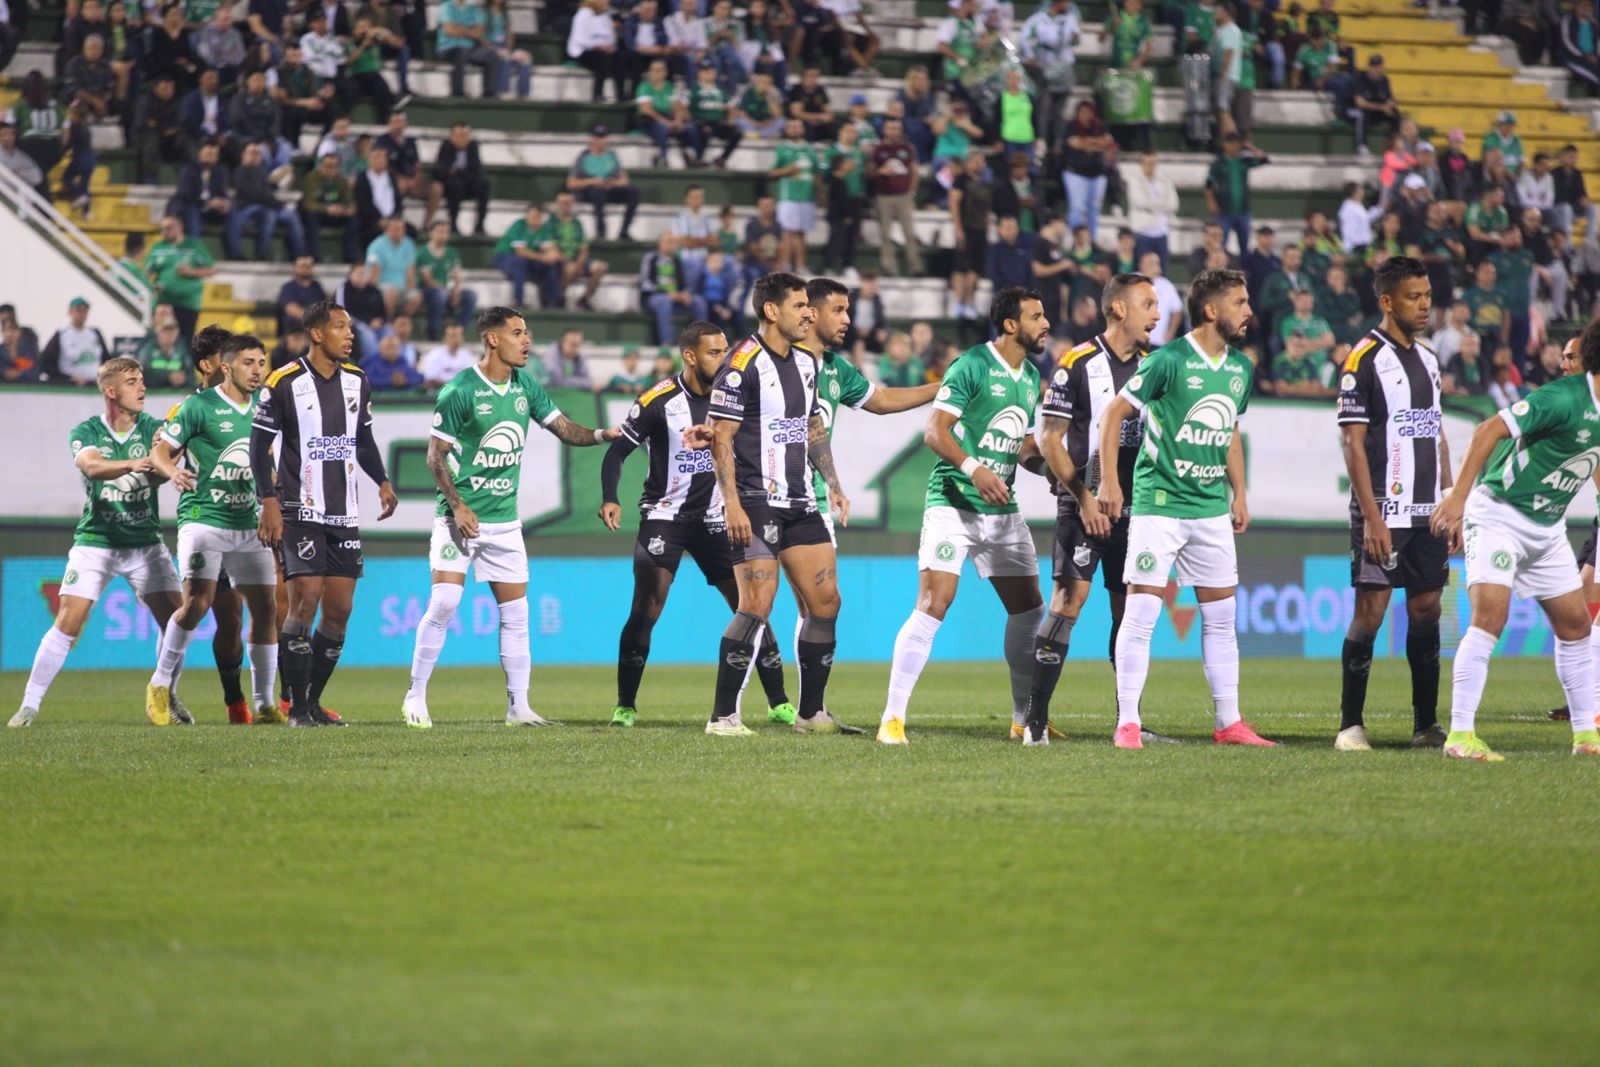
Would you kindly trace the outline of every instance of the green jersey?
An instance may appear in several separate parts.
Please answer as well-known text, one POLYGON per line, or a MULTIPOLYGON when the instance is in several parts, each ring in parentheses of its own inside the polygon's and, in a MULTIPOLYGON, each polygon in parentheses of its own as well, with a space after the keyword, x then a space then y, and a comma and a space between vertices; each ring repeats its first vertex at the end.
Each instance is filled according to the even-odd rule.
POLYGON ((451 274, 462 267, 460 253, 448 244, 442 252, 435 253, 430 245, 424 244, 418 247, 414 264, 419 285, 428 284, 423 277, 424 269, 428 270, 432 279, 431 286, 439 288, 448 288, 451 284, 451 274))
MULTIPOLYGON (((144 474, 128 473, 111 480, 83 479, 87 500, 74 532, 74 544, 108 548, 132 548, 160 544, 159 505, 156 489, 144 474)), ((68 436, 74 461, 82 452, 92 449, 107 461, 140 460, 148 456, 162 424, 157 419, 141 411, 130 430, 119 436, 101 416, 90 418, 73 427, 68 436)))
POLYGON ((1150 353, 1121 394, 1145 416, 1146 433, 1134 470, 1133 514, 1198 519, 1228 514, 1227 456, 1235 434, 1238 417, 1246 410, 1253 383, 1253 369, 1247 358, 1228 347, 1219 361, 1210 360, 1187 334, 1150 353))
POLYGON ((866 153, 858 146, 846 147, 837 143, 827 148, 826 163, 827 170, 831 175, 836 160, 841 157, 847 157, 855 160, 855 165, 843 179, 844 185, 851 195, 864 200, 867 194, 866 179, 866 153))
POLYGON ((774 169, 782 169, 792 165, 798 167, 795 172, 779 179, 777 187, 777 199, 781 202, 814 202, 814 175, 820 167, 815 151, 810 145, 800 142, 786 140, 776 145, 774 169))
POLYGON ((1498 413, 1512 435, 1497 445, 1479 477, 1479 482, 1490 494, 1541 526, 1552 526, 1561 521, 1574 497, 1589 484, 1600 461, 1600 412, 1588 374, 1576 374, 1556 380, 1498 413))
MULTIPOLYGON (((439 391, 432 423, 432 434, 450 445, 448 464, 457 492, 483 523, 516 522, 520 472, 530 417, 546 427, 562 415, 543 388, 525 371, 518 368, 505 383, 492 383, 474 366, 459 373, 439 391)), ((436 515, 448 516, 452 513, 442 494, 438 494, 436 515)))
POLYGON ((180 526, 191 522, 224 529, 244 530, 255 529, 258 523, 258 506, 250 457, 250 439, 255 410, 254 396, 242 406, 235 405, 220 386, 187 397, 170 417, 160 433, 173 448, 187 453, 196 477, 195 487, 179 495, 178 518, 180 526))
MULTIPOLYGON (((951 364, 936 395, 933 407, 957 418, 951 432, 969 455, 1001 477, 1008 487, 1013 483, 1019 453, 1033 428, 1040 395, 1040 381, 1037 369, 1029 359, 1013 370, 990 342, 967 350, 951 364)), ((983 500, 968 476, 941 458, 931 472, 924 506, 951 506, 963 511, 991 514, 1013 514, 1019 511, 1014 494, 1004 505, 992 505, 983 500)))
POLYGON ((1500 295, 1508 313, 1512 315, 1527 315, 1530 309, 1531 289, 1530 285, 1535 264, 1533 255, 1525 248, 1503 249, 1492 253, 1486 258, 1496 267, 1497 275, 1496 288, 1500 295))
POLYGON ((636 106, 649 103, 661 120, 669 120, 674 116, 675 102, 679 99, 677 85, 669 80, 657 85, 646 80, 639 83, 635 97, 636 106))
POLYGON ((728 96, 714 83, 707 85, 697 81, 689 91, 689 107, 690 117, 698 123, 715 125, 725 123, 730 106, 728 96))
POLYGON ((175 243, 160 241, 150 248, 144 262, 144 271, 155 290, 155 303, 168 303, 190 310, 200 310, 203 301, 205 278, 181 276, 177 272, 180 267, 201 268, 213 266, 215 261, 203 244, 193 237, 185 237, 182 241, 175 243))
MULTIPOLYGON (((859 409, 872 393, 874 387, 847 358, 830 350, 825 349, 818 363, 817 396, 818 407, 831 439, 837 411, 841 405, 859 409)), ((827 487, 821 475, 813 469, 814 490, 819 511, 826 514, 829 509, 827 487)))
POLYGON ((1145 44, 1152 36, 1152 26, 1149 17, 1142 12, 1136 16, 1122 14, 1115 18, 1111 33, 1111 68, 1118 69, 1127 67, 1141 52, 1145 44))
POLYGON ((511 224, 498 240, 494 249, 494 256, 510 253, 516 253, 519 248, 537 248, 539 241, 536 235, 544 233, 548 222, 542 222, 537 229, 531 227, 525 218, 519 218, 511 224))

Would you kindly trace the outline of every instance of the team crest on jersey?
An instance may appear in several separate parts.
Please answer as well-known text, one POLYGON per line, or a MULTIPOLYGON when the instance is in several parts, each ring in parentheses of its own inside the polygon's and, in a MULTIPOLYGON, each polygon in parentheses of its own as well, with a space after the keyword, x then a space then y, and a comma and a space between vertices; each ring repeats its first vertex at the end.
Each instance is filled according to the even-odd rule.
POLYGON ((77 583, 79 576, 75 569, 69 568, 63 576, 63 585, 70 586, 77 583))
POLYGON ((1139 554, 1135 561, 1137 570, 1142 573, 1148 573, 1154 570, 1156 563, 1156 559, 1153 553, 1146 551, 1139 554))
POLYGON ((763 540, 770 544, 776 544, 778 539, 778 528, 776 524, 770 522, 764 525, 763 534, 763 540))
POLYGON ((518 396, 514 402, 514 408, 519 415, 526 415, 528 412, 528 402, 526 396, 518 396))
POLYGON ((189 560, 189 571, 196 572, 202 569, 205 563, 205 558, 203 553, 199 552, 193 552, 189 560))
POLYGON ((347 396, 346 408, 349 414, 356 414, 359 406, 358 397, 354 394, 347 396))
POLYGON ((445 561, 455 561, 459 556, 459 551, 453 543, 447 543, 442 548, 440 554, 441 559, 445 561))
POLYGON ((730 365, 736 370, 741 371, 747 368, 748 364, 760 350, 760 343, 753 338, 748 338, 734 350, 730 360, 730 365))
POLYGON ((1498 570, 1505 571, 1510 570, 1512 563, 1511 555, 1508 551, 1502 550, 1498 550, 1492 554, 1490 562, 1493 567, 1498 570))
POLYGON ((1242 396, 1244 389, 1244 382, 1243 378, 1239 376, 1235 376, 1229 383, 1229 388, 1235 397, 1242 396))
POLYGON ((137 459, 144 458, 147 454, 147 448, 142 442, 135 442, 130 446, 128 451, 130 458, 137 459))
POLYGON ((836 401, 839 399, 841 391, 837 380, 829 382, 829 393, 831 398, 836 401))
POLYGON ((313 559, 316 554, 316 546, 315 542, 309 539, 300 539, 296 546, 296 553, 299 559, 306 561, 313 559))
POLYGON ((951 561, 955 555, 955 549, 953 544, 948 541, 942 541, 936 546, 935 553, 937 559, 946 562, 951 561))
POLYGON ((79 451, 84 447, 80 439, 74 439, 71 443, 71 449, 75 453, 79 451))
POLYGON ((646 547, 649 554, 659 556, 664 552, 665 544, 663 537, 659 536, 652 536, 647 543, 646 547))

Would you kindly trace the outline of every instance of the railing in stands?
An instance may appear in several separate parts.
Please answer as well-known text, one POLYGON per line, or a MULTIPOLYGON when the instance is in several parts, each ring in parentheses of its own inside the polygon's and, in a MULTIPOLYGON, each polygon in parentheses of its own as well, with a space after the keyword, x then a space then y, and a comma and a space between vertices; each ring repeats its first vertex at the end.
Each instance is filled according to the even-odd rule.
POLYGON ((94 285, 147 328, 151 322, 148 294, 137 278, 131 275, 70 219, 8 168, 0 166, 0 201, 22 222, 50 241, 81 270, 85 282, 94 285))

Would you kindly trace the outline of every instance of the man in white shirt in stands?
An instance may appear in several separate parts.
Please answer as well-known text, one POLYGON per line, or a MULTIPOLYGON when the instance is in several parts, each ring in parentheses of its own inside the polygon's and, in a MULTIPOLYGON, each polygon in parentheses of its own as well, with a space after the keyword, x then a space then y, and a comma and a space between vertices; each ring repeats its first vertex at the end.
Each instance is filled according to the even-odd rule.
POLYGON ((1141 262, 1146 252, 1156 252, 1164 271, 1169 254, 1169 239, 1172 222, 1179 212, 1179 196, 1172 180, 1157 170, 1157 153, 1146 150, 1140 158, 1139 173, 1124 183, 1128 199, 1129 225, 1135 236, 1135 260, 1141 262))
POLYGON ((704 209, 705 192, 700 185, 692 185, 686 190, 683 207, 674 219, 671 228, 678 238, 678 258, 683 267, 685 288, 697 292, 709 251, 716 245, 717 219, 704 209))
POLYGON ((1152 250, 1137 257, 1138 271, 1149 279, 1155 290, 1160 318, 1155 328, 1150 331, 1148 346, 1150 350, 1160 347, 1182 334, 1185 310, 1184 303, 1172 282, 1163 275, 1159 254, 1152 250))
POLYGON ((453 323, 446 326, 443 343, 430 350, 423 358, 418 368, 424 379, 424 386, 428 389, 439 389, 458 374, 476 364, 478 355, 464 344, 464 330, 459 324, 453 323))
POLYGON ((1345 184, 1345 197, 1339 209, 1337 218, 1340 237, 1348 253, 1355 253, 1371 244, 1373 240, 1373 211, 1365 207, 1365 186, 1358 181, 1345 184))
POLYGON ((88 326, 89 303, 84 297, 76 297, 69 303, 69 321, 49 339, 40 356, 40 370, 47 381, 85 386, 96 386, 100 364, 110 357, 104 337, 98 329, 88 326))

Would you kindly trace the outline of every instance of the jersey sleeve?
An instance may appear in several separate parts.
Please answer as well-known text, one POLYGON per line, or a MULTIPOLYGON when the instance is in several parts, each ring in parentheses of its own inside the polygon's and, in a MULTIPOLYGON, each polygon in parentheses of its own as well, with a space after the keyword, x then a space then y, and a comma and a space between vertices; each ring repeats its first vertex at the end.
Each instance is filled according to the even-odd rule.
POLYGON ((541 425, 548 428, 563 414, 543 387, 528 375, 523 383, 528 395, 530 415, 541 425))
POLYGON ((1159 350, 1147 359, 1136 374, 1130 379, 1120 394, 1138 411, 1142 413, 1148 404, 1162 397, 1170 389, 1175 361, 1172 355, 1164 350, 1159 350))
POLYGON ((472 413, 470 398, 465 390, 447 386, 438 396, 432 420, 431 435, 454 446, 464 428, 470 420, 472 413))
POLYGON ((836 359, 836 367, 840 388, 839 403, 854 409, 860 409, 875 391, 873 384, 847 359, 841 356, 836 359))
MULTIPOLYGON (((262 387, 257 396, 257 401, 253 419, 253 428, 268 433, 275 434, 280 433, 283 421, 279 410, 283 396, 287 395, 287 390, 278 384, 271 384, 262 387)), ((186 401, 184 406, 188 407, 190 403, 186 401)))
POLYGON ((631 406, 619 429, 622 437, 635 446, 642 446, 653 437, 656 428, 660 421, 659 412, 663 410, 666 400, 660 395, 646 395, 631 406))
POLYGON ((69 432, 69 448, 74 461, 85 452, 90 451, 99 452, 99 443, 92 432, 92 426, 88 420, 73 427, 69 432))
POLYGON ((947 373, 935 397, 933 407, 959 419, 976 395, 974 376, 971 372, 972 360, 958 359, 947 373))
POLYGON ((1535 391, 1527 397, 1502 410, 1498 414, 1514 439, 1559 426, 1570 417, 1569 405, 1563 391, 1547 387, 1535 391))
POLYGON ((186 449, 190 439, 201 426, 201 407, 196 398, 190 397, 183 402, 162 428, 161 437, 175 449, 186 449))
POLYGON ((1375 358, 1363 358, 1371 355, 1375 343, 1370 340, 1360 343, 1347 359, 1341 372, 1337 408, 1337 421, 1339 425, 1370 424, 1371 399, 1374 382, 1374 370, 1375 358))
POLYGON ((738 359, 723 366, 714 380, 710 396, 709 417, 714 420, 742 422, 747 406, 758 404, 759 378, 753 371, 735 366, 738 359))

